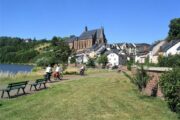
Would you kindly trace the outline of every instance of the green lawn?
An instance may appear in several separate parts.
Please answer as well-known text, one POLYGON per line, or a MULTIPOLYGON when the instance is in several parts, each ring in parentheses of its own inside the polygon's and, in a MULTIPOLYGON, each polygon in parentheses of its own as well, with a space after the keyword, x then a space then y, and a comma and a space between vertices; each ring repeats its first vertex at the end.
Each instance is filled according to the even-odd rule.
POLYGON ((6 99, 0 100, 0 120, 178 120, 177 115, 169 110, 165 102, 157 98, 143 96, 138 92, 136 88, 123 74, 119 74, 114 72, 109 72, 105 71, 98 74, 90 74, 83 78, 78 80, 66 81, 50 86, 48 89, 40 91, 34 94, 19 97, 11 99, 6 99))

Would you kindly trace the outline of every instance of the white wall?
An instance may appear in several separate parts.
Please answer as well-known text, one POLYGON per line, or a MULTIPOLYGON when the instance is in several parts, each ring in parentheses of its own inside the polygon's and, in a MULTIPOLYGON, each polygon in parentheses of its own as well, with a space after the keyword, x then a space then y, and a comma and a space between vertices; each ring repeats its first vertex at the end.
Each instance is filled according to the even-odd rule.
POLYGON ((108 63, 112 64, 112 66, 119 65, 119 56, 118 55, 114 53, 110 53, 107 57, 108 59, 108 63))
POLYGON ((153 55, 155 56, 149 56, 149 61, 150 63, 154 63, 157 64, 158 62, 158 55, 153 55))
POLYGON ((87 63, 89 59, 86 54, 85 56, 84 54, 83 59, 83 63, 87 63))
POLYGON ((149 62, 152 63, 158 63, 158 53, 160 49, 160 47, 164 45, 166 43, 165 39, 164 41, 162 41, 155 46, 154 47, 152 50, 152 51, 149 52, 149 62))
POLYGON ((145 63, 145 60, 147 56, 145 55, 141 55, 143 56, 135 56, 135 62, 144 63, 145 63))
POLYGON ((164 53, 165 56, 178 54, 177 48, 180 46, 180 42, 176 44, 166 51, 166 53, 164 53))
POLYGON ((152 57, 153 56, 158 54, 157 53, 159 52, 161 46, 162 46, 167 42, 165 41, 166 40, 162 41, 155 46, 154 47, 151 52, 152 57))

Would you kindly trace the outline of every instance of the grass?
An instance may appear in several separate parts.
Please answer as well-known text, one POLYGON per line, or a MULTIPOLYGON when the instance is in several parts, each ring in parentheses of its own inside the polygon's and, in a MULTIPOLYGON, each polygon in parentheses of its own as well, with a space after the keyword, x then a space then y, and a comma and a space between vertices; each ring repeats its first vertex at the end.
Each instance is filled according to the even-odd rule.
POLYGON ((43 76, 42 72, 41 74, 33 72, 32 73, 24 72, 20 72, 16 74, 15 74, 8 72, 0 72, 0 86, 6 84, 14 82, 16 82, 28 80, 30 81, 33 80, 40 78, 44 77, 43 76))
POLYGON ((178 120, 177 115, 169 110, 165 102, 157 98, 149 97, 144 96, 140 95, 137 89, 123 74, 119 74, 114 72, 100 71, 100 73, 95 75, 90 70, 89 74, 94 75, 94 77, 89 77, 87 76, 82 79, 70 81, 65 81, 58 84, 54 85, 49 88, 45 90, 40 91, 34 94, 19 97, 12 99, 8 99, 0 100, 0 120, 178 120))

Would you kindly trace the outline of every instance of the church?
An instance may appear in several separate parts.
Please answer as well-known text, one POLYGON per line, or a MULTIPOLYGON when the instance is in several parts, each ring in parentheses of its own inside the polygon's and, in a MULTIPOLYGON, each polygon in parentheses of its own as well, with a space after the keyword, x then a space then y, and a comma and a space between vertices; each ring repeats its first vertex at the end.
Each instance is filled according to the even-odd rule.
POLYGON ((91 48, 96 45, 105 44, 107 43, 107 40, 104 33, 104 28, 102 27, 98 29, 90 30, 89 31, 86 25, 85 29, 79 37, 75 36, 71 36, 67 41, 70 48, 75 50, 76 52, 85 50, 89 48, 91 48))

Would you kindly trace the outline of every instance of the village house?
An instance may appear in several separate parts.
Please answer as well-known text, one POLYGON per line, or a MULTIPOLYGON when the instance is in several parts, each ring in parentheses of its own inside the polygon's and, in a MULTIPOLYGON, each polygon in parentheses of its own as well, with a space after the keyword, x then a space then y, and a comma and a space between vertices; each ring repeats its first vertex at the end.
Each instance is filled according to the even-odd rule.
POLYGON ((104 54, 102 53, 106 51, 106 47, 105 44, 101 44, 97 45, 98 44, 95 45, 89 49, 87 51, 90 58, 94 58, 102 54, 104 54))
POLYGON ((150 44, 140 43, 141 44, 125 43, 107 44, 107 40, 104 33, 104 29, 101 27, 100 29, 88 30, 88 29, 86 26, 85 29, 79 37, 75 36, 70 36, 69 40, 67 40, 67 42, 70 48, 76 51, 76 62, 79 63, 87 63, 88 59, 91 58, 96 58, 103 54, 106 54, 108 58, 108 62, 113 66, 117 66, 124 63, 131 58, 136 59, 136 57, 138 62, 139 60, 139 63, 144 63, 145 59, 148 56, 146 55, 145 55, 149 49, 150 44), (144 55, 142 56, 139 55, 144 55))
POLYGON ((120 51, 121 52, 130 56, 134 56, 136 53, 136 45, 132 43, 117 43, 115 44, 107 44, 106 48, 108 49, 106 50, 110 50, 108 51, 113 50, 115 49, 120 51))
POLYGON ((162 47, 163 46, 167 43, 165 40, 161 40, 163 41, 159 41, 153 44, 150 48, 148 56, 149 58, 149 62, 152 63, 156 63, 154 64, 158 63, 158 57, 162 47))
POLYGON ((105 55, 107 55, 108 61, 108 63, 111 67, 125 64, 126 60, 127 60, 126 55, 124 55, 117 53, 120 51, 116 50, 110 50, 112 51, 107 51, 106 50, 105 55))
POLYGON ((141 54, 137 54, 135 57, 135 62, 138 63, 143 63, 141 64, 145 63, 146 59, 148 56, 148 54, 142 53, 141 54))
POLYGON ((141 63, 145 63, 145 61, 148 56, 150 45, 146 43, 139 43, 134 45, 136 45, 136 51, 135 62, 141 63))
POLYGON ((162 51, 163 56, 167 56, 171 55, 180 54, 180 39, 178 40, 173 40, 168 43, 166 43, 161 49, 161 53, 162 51))
POLYGON ((139 43, 135 44, 136 46, 136 54, 142 54, 140 53, 147 54, 149 52, 150 44, 144 43, 139 43))

